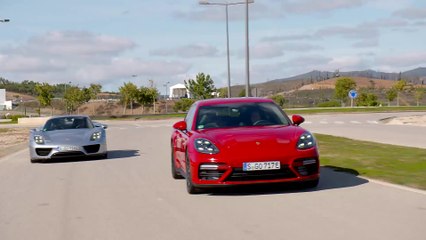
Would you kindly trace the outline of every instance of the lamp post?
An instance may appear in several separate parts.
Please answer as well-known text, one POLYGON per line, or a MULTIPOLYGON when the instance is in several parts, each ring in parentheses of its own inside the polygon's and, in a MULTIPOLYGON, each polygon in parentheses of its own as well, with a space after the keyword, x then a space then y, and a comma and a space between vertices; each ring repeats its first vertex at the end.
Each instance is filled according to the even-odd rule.
POLYGON ((250 97, 251 96, 250 91, 250 80, 249 61, 249 0, 246 0, 246 12, 245 16, 246 36, 246 97, 250 97))
POLYGON ((0 19, 0 22, 10 22, 10 19, 0 19))
POLYGON ((163 85, 165 88, 165 112, 167 115, 168 111, 167 101, 168 97, 167 90, 168 84, 171 82, 167 82, 163 85))
POLYGON ((200 0, 199 3, 201 5, 212 5, 225 6, 226 16, 226 31, 227 51, 227 73, 228 77, 227 96, 229 98, 231 98, 231 85, 230 66, 230 61, 229 42, 229 25, 228 23, 229 21, 228 6, 245 4, 254 3, 254 0, 247 0, 244 2, 226 2, 222 3, 216 2, 210 2, 207 0, 200 0))

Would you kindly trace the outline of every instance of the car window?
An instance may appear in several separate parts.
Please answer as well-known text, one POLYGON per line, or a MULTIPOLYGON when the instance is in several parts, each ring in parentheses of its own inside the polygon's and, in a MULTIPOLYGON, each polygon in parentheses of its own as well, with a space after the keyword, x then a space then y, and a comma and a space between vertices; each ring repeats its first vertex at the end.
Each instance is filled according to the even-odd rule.
POLYGON ((290 125, 291 123, 289 119, 281 109, 274 104, 266 102, 268 103, 242 103, 224 104, 200 107, 198 111, 197 118, 196 129, 205 129, 214 128, 233 127, 258 126, 273 125, 290 125))
POLYGON ((65 130, 70 129, 81 129, 92 128, 94 127, 92 123, 89 118, 85 117, 64 117, 62 118, 54 118, 47 121, 43 128, 44 131, 65 130))
POLYGON ((189 110, 185 118, 185 119, 187 126, 187 127, 188 132, 191 128, 193 124, 193 120, 195 115, 196 108, 196 104, 193 104, 189 110))

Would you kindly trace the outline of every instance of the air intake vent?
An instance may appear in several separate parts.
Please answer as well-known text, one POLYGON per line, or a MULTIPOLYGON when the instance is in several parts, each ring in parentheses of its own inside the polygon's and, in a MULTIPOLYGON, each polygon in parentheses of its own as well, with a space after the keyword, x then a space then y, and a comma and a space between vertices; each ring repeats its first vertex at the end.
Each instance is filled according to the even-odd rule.
POLYGON ((100 147, 100 145, 98 144, 94 144, 96 145, 90 145, 84 146, 85 151, 90 154, 91 153, 95 153, 99 151, 100 147))
POLYGON ((37 154, 37 155, 42 156, 48 156, 50 153, 52 149, 53 148, 36 148, 36 150, 35 150, 37 154))

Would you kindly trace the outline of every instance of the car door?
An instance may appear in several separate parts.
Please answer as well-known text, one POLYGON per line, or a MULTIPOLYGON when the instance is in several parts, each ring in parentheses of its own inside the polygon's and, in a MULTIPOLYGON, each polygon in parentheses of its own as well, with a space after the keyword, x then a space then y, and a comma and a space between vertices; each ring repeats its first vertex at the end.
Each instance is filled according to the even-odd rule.
POLYGON ((187 114, 185 118, 186 126, 187 124, 187 129, 183 131, 179 130, 174 130, 176 131, 175 146, 175 156, 178 163, 184 171, 186 168, 186 156, 187 144, 189 143, 189 139, 191 134, 191 129, 193 124, 196 111, 196 104, 192 105, 187 114))

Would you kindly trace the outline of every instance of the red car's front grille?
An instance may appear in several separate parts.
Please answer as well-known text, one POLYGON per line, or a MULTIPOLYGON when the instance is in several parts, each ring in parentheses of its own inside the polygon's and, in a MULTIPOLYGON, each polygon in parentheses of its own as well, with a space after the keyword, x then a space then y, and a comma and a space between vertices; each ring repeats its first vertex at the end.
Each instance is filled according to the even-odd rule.
POLYGON ((280 169, 276 170, 258 171, 243 171, 242 168, 234 168, 231 174, 227 177, 226 181, 242 181, 263 180, 285 179, 288 178, 295 178, 296 176, 286 165, 282 165, 280 169))
POLYGON ((199 179, 204 180, 218 180, 225 172, 225 170, 200 170, 199 173, 199 179))

